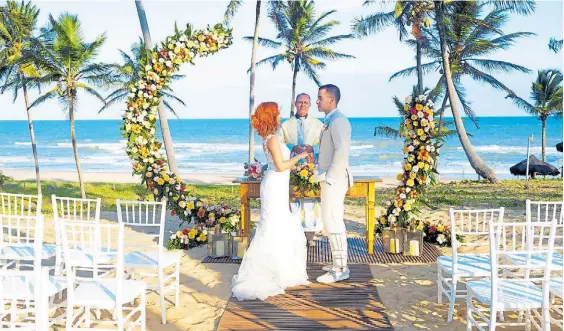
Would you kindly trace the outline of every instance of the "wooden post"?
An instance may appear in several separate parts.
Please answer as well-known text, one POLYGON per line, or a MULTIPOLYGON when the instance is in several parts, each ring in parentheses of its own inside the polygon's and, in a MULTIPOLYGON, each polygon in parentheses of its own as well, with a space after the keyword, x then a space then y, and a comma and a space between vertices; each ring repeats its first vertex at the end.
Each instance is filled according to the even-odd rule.
POLYGON ((366 236, 367 238, 368 254, 374 254, 374 243, 375 221, 375 182, 369 182, 365 185, 367 185, 367 193, 366 204, 367 202, 366 211, 366 226, 367 232, 366 236))
POLYGON ((242 229, 244 234, 250 234, 250 208, 248 194, 249 184, 245 183, 241 183, 240 190, 241 213, 241 223, 242 229))

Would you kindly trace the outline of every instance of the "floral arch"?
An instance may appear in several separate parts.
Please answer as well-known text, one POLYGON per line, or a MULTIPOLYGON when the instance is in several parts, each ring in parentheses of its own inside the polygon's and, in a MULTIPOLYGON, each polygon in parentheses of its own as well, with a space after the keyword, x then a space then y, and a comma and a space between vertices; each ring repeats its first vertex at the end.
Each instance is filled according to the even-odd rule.
POLYGON ((127 107, 123 116, 122 135, 126 140, 126 153, 133 162, 133 174, 142 175, 142 180, 152 192, 156 200, 166 200, 172 215, 177 215, 184 223, 195 219, 196 225, 191 230, 180 231, 172 236, 168 246, 174 248, 193 247, 207 242, 207 230, 219 223, 223 230, 230 231, 237 227, 239 220, 239 211, 223 205, 207 206, 200 199, 188 196, 186 185, 178 175, 169 171, 166 158, 160 153, 162 144, 156 136, 156 124, 158 117, 158 109, 162 95, 161 91, 170 84, 173 75, 184 62, 194 64, 195 58, 208 56, 228 47, 232 44, 231 30, 218 23, 217 25, 193 32, 190 25, 183 31, 179 31, 175 26, 175 33, 159 45, 154 47, 149 57, 140 60, 140 67, 143 71, 138 82, 130 87, 130 93, 127 99, 127 107))

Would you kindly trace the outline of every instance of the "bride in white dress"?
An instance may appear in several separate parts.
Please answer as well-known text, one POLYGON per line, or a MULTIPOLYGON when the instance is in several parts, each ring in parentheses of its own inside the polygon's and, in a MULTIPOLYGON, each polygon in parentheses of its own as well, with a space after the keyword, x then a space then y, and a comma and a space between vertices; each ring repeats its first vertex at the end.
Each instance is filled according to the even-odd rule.
POLYGON ((252 124, 255 129, 263 138, 263 147, 269 167, 260 185, 260 219, 252 242, 242 262, 237 275, 232 279, 232 290, 233 296, 240 300, 246 300, 259 299, 264 301, 267 297, 283 294, 285 288, 308 284, 308 278, 306 270, 306 260, 307 254, 306 241, 300 220, 291 214, 289 202, 289 169, 302 159, 308 156, 305 152, 290 159, 290 151, 274 134, 280 123, 280 114, 277 104, 272 102, 260 103, 252 117, 252 124))

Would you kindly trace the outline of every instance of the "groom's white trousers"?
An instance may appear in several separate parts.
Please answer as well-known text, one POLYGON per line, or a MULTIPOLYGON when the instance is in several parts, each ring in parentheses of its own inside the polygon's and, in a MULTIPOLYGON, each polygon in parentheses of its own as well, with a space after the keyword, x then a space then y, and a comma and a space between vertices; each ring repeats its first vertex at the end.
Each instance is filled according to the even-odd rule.
POLYGON ((335 179, 335 182, 330 185, 325 182, 321 182, 321 218, 325 229, 328 234, 330 244, 332 252, 333 266, 342 268, 347 266, 347 246, 346 229, 344 221, 344 199, 349 187, 347 177, 344 175, 335 179))

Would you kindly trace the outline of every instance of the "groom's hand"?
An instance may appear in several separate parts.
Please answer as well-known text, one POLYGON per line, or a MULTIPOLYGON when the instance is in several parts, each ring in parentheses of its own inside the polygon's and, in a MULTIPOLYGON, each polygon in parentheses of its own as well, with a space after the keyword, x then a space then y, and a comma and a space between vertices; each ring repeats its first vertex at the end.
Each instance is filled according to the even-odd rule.
POLYGON ((326 173, 319 174, 317 170, 316 170, 313 175, 312 178, 314 183, 318 183, 321 182, 326 181, 326 173))

